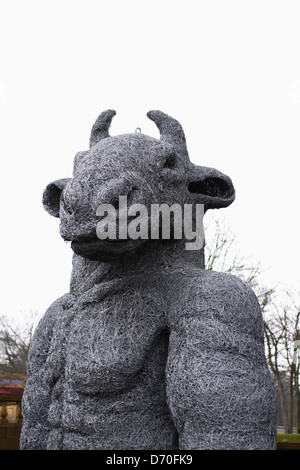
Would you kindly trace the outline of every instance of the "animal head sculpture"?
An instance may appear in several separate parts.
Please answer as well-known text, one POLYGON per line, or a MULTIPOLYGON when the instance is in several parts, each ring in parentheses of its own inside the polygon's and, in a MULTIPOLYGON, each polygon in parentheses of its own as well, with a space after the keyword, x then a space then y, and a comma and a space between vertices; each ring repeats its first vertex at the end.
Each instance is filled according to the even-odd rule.
POLYGON ((99 260, 117 256, 130 252, 148 241, 144 239, 101 240, 97 237, 96 228, 98 220, 97 209, 100 204, 112 204, 118 213, 119 196, 127 196, 127 205, 142 204, 149 209, 151 204, 176 204, 203 204, 205 209, 226 207, 233 202, 235 195, 234 188, 230 178, 215 169, 192 164, 189 158, 183 129, 179 122, 160 111, 150 111, 146 114, 157 126, 160 132, 160 140, 140 133, 125 134, 111 137, 108 132, 113 116, 117 113, 113 110, 106 110, 100 114, 91 130, 89 150, 77 153, 74 159, 73 177, 61 179, 50 183, 44 191, 43 200, 44 208, 52 215, 60 218, 60 232, 63 239, 71 242, 72 249, 77 254, 90 259, 99 260))

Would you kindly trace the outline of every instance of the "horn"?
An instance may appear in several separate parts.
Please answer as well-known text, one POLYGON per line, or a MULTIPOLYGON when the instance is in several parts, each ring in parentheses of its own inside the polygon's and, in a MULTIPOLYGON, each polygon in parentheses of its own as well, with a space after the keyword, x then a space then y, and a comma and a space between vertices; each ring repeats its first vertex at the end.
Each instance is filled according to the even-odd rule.
POLYGON ((115 110, 110 110, 110 109, 101 113, 96 120, 92 128, 90 138, 90 147, 94 146, 96 144, 102 139, 103 139, 110 136, 109 135, 108 131, 113 117, 115 116, 116 112, 115 110))
POLYGON ((174 145, 177 150, 182 151, 188 159, 187 152, 185 135, 181 125, 178 121, 164 113, 158 110, 152 110, 147 113, 147 117, 153 121, 159 129, 160 133, 161 140, 164 140, 174 145))

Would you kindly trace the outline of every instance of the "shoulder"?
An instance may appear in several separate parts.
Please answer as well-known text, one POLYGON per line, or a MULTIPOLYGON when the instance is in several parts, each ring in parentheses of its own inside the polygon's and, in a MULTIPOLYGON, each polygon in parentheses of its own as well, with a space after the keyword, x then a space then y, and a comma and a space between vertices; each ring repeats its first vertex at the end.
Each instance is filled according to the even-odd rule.
POLYGON ((242 307, 247 308, 259 307, 259 303, 255 294, 251 287, 243 280, 233 275, 227 273, 205 270, 195 276, 189 286, 190 296, 194 292, 196 304, 205 302, 208 306, 213 305, 217 302, 224 307, 228 306, 238 309, 242 307))
POLYGON ((222 302, 231 302, 235 304, 249 304, 258 303, 256 295, 250 286, 240 278, 231 274, 207 270, 202 270, 204 271, 194 278, 193 284, 191 288, 196 290, 197 294, 208 299, 212 296, 222 302))
POLYGON ((52 336, 54 327, 57 321, 60 317, 64 309, 68 307, 71 303, 71 294, 65 294, 53 302, 46 311, 39 321, 35 329, 31 342, 30 346, 29 359, 33 357, 37 357, 43 360, 43 358, 47 353, 52 336))
POLYGON ((36 331, 42 330, 45 328, 49 327, 56 322, 57 319, 63 310, 69 308, 73 303, 73 296, 70 294, 64 294, 64 295, 55 300, 48 308, 44 314, 41 318, 37 326, 36 331))
POLYGON ((261 312, 258 300, 254 292, 247 283, 235 276, 230 274, 214 271, 197 269, 192 271, 185 277, 184 284, 184 288, 180 297, 180 309, 173 306, 171 314, 172 322, 176 323, 181 318, 197 317, 206 318, 213 318, 226 323, 231 322, 248 322, 255 323, 255 321, 261 322, 261 312))

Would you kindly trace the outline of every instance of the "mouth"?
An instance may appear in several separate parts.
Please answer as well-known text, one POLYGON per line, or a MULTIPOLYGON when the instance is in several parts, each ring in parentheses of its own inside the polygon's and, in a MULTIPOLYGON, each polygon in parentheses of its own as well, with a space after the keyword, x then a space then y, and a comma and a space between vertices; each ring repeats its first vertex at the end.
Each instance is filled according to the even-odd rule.
POLYGON ((70 242, 76 246, 79 245, 84 245, 91 246, 96 243, 101 243, 105 242, 114 243, 127 243, 129 239, 121 239, 115 238, 117 239, 108 238, 105 240, 101 240, 101 239, 97 237, 97 235, 93 233, 94 234, 88 235, 81 235, 74 237, 70 242))
POLYGON ((131 251, 133 250, 140 244, 141 240, 133 240, 127 239, 123 240, 117 239, 113 239, 101 240, 95 236, 81 236, 71 241, 71 247, 74 252, 75 253, 83 257, 93 260, 101 260, 116 257, 131 251))

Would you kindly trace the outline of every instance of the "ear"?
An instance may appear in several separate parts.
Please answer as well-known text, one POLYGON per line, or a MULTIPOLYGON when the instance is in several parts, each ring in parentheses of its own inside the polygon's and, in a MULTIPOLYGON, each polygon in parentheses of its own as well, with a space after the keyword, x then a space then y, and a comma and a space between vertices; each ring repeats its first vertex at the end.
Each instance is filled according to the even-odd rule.
POLYGON ((44 191, 42 200, 44 209, 51 215, 55 217, 59 217, 60 200, 61 194, 68 181, 72 178, 65 178, 63 179, 57 180, 48 184, 44 191))
POLYGON ((205 209, 222 208, 229 206, 235 200, 235 190, 232 182, 229 177, 215 169, 206 167, 197 166, 195 165, 190 168, 187 175, 188 188, 194 203, 205 204, 205 209))

